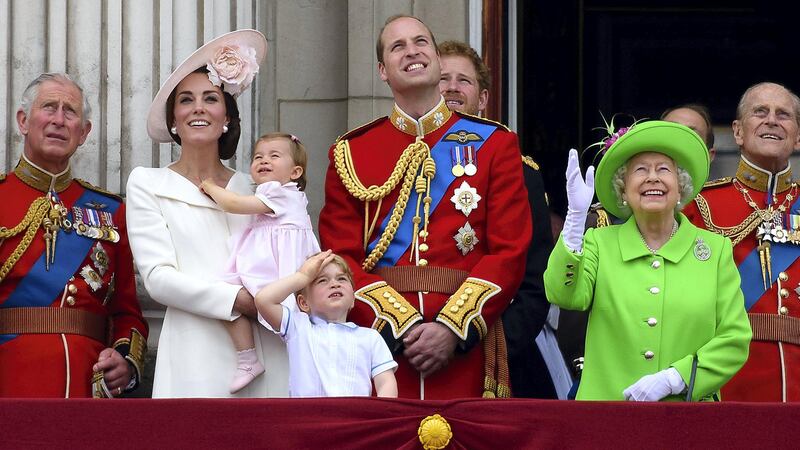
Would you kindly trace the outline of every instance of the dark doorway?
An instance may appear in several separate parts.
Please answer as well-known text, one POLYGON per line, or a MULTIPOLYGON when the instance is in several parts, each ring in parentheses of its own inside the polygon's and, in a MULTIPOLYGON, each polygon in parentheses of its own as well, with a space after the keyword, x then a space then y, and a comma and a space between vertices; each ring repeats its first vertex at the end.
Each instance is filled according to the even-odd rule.
MULTIPOLYGON (((666 107, 688 102, 701 102, 708 106, 715 124, 731 124, 740 95, 750 84, 767 80, 782 83, 796 92, 800 85, 794 64, 798 46, 796 29, 799 7, 748 1, 678 1, 648 2, 591 0, 556 2, 540 0, 518 1, 519 58, 518 69, 518 126, 523 152, 531 155, 540 163, 553 209, 562 214, 566 207, 564 174, 567 149, 574 147, 580 150, 604 137, 593 128, 603 125, 600 110, 608 119, 615 113, 626 113, 638 118, 658 118, 666 107)), ((583 164, 590 165, 592 157, 584 157, 583 164)))

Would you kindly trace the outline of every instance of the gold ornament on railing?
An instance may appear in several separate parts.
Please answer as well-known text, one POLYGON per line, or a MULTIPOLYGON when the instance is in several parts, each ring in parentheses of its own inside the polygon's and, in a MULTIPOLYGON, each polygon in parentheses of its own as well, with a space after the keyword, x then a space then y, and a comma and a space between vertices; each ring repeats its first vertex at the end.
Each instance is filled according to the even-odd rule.
POLYGON ((440 450, 446 448, 453 436, 451 428, 448 422, 443 417, 438 414, 434 414, 423 419, 420 423, 418 430, 418 436, 422 445, 425 450, 440 450))

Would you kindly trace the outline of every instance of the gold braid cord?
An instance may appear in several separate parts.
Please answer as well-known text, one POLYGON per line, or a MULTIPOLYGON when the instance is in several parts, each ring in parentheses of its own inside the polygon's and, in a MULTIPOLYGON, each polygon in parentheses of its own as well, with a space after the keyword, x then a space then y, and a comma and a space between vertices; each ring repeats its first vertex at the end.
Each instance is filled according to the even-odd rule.
POLYGON ((711 216, 711 212, 706 200, 700 193, 695 199, 699 211, 703 219, 704 224, 707 229, 715 233, 720 234, 731 239, 734 247, 761 224, 764 220, 759 216, 758 211, 754 211, 743 220, 740 224, 730 227, 724 227, 716 225, 713 221, 711 216))
MULTIPOLYGON (((350 194, 359 200, 366 202, 381 200, 392 192, 397 186, 402 178, 402 183, 397 201, 391 213, 389 221, 376 246, 365 259, 362 264, 362 268, 368 272, 372 270, 377 262, 383 255, 394 237, 401 219, 404 213, 417 172, 430 151, 429 147, 425 142, 418 138, 416 142, 409 145, 403 152, 389 178, 380 186, 365 187, 356 174, 348 141, 344 140, 338 141, 334 150, 334 163, 338 174, 344 186, 350 194)), ((365 214, 365 227, 369 226, 369 217, 365 214)))
POLYGON ((23 238, 9 257, 0 268, 0 283, 5 278, 24 252, 28 249, 38 229, 50 210, 51 203, 47 197, 42 197, 37 199, 32 203, 22 221, 17 225, 10 229, 4 227, 0 227, 0 246, 6 238, 14 236, 25 230, 23 238))

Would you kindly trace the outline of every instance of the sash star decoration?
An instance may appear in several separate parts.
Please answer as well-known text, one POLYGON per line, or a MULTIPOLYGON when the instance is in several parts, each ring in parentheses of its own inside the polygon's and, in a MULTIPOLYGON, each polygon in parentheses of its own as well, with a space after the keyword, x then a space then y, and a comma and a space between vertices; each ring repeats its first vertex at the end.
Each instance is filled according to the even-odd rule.
POLYGON ((479 242, 475 232, 469 223, 467 221, 464 226, 460 227, 457 233, 453 237, 459 250, 465 255, 474 249, 475 245, 479 242))
POLYGON ((461 185, 454 190, 454 194, 450 199, 454 204, 456 209, 463 212, 468 217, 472 211, 477 208, 478 203, 482 198, 477 192, 477 190, 469 185, 466 181, 463 181, 461 185))

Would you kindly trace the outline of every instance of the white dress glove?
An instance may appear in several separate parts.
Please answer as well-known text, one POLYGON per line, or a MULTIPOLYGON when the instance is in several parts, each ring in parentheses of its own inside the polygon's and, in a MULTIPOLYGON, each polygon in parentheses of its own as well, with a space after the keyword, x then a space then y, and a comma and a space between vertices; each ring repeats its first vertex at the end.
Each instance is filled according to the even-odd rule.
POLYGON ((566 186, 568 202, 568 209, 562 232, 563 241, 568 248, 575 252, 581 252, 586 219, 594 194, 594 167, 590 166, 587 170, 585 181, 581 174, 578 158, 578 152, 574 149, 570 149, 566 174, 566 186))
POLYGON ((687 387, 678 371, 675 368, 671 367, 656 373, 644 376, 635 383, 623 391, 624 399, 630 401, 658 401, 667 396, 680 394, 687 387))

